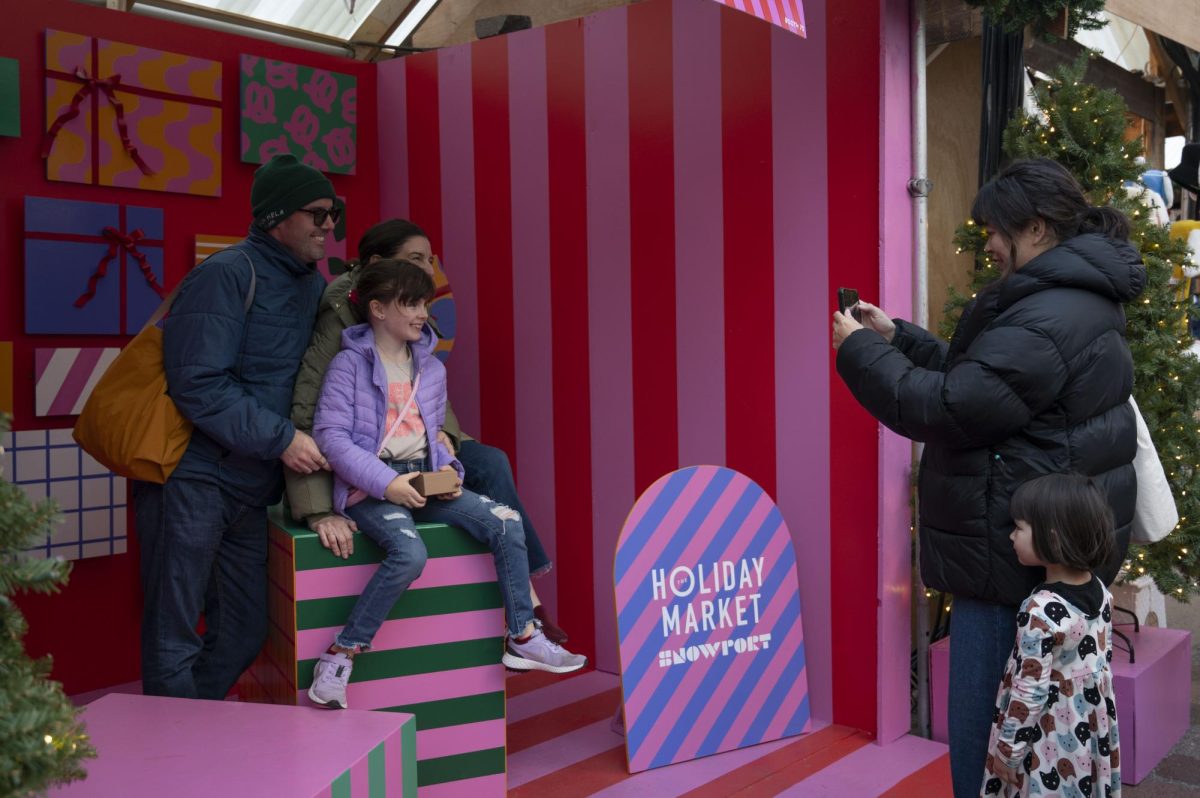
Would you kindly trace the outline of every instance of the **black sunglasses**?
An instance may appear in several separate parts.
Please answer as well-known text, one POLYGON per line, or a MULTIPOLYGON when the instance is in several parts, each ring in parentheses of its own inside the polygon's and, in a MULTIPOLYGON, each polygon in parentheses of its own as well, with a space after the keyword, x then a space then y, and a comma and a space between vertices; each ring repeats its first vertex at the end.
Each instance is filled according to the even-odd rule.
POLYGON ((312 215, 314 225, 318 227, 323 226, 327 218, 331 220, 336 225, 340 219, 342 214, 342 209, 338 207, 328 209, 324 208, 302 208, 298 210, 312 215))

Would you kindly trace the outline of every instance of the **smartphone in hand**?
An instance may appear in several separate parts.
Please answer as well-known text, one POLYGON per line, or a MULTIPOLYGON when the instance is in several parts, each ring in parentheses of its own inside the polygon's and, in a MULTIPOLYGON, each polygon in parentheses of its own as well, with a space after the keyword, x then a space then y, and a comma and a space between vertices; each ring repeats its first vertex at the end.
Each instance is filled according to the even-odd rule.
POLYGON ((856 289, 844 288, 839 288, 837 292, 839 308, 839 311, 844 314, 848 312, 854 319, 860 323, 862 322, 860 308, 858 307, 859 299, 859 295, 856 289))

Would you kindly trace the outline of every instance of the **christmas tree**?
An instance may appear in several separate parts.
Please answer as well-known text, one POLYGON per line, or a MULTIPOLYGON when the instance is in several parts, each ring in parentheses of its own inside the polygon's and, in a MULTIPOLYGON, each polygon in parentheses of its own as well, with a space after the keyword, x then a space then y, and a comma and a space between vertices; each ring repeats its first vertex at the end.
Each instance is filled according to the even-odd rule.
POLYGON ((1065 35, 1067 39, 1073 38, 1077 31, 1099 29, 1107 23, 1095 17, 1098 12, 1104 9, 1106 0, 964 0, 968 5, 982 8, 984 14, 993 24, 1001 27, 1009 33, 1014 33, 1029 25, 1035 34, 1046 40, 1065 35))
MULTIPOLYGON (((1152 221, 1146 209, 1122 187, 1128 181, 1136 181, 1143 168, 1135 162, 1141 143, 1125 140, 1126 105, 1118 94, 1084 82, 1087 54, 1074 63, 1060 68, 1033 89, 1038 114, 1014 118, 1005 131, 1004 148, 1010 159, 1048 157, 1058 161, 1078 179, 1094 205, 1111 205, 1124 211, 1132 223, 1131 241, 1140 249, 1148 274, 1146 290, 1127 308, 1127 338, 1135 365, 1134 394, 1168 476, 1181 520, 1176 529, 1156 545, 1131 547, 1127 569, 1134 577, 1148 572, 1162 591, 1185 601, 1192 592, 1200 592, 1200 503, 1200 391, 1200 362, 1186 352, 1193 341, 1187 329, 1188 306, 1172 278, 1189 255, 1188 247, 1152 221)), ((971 294, 1000 275, 983 251, 986 234, 969 220, 956 233, 955 242, 960 252, 973 253, 977 267, 972 276, 971 294)), ((948 338, 968 298, 952 289, 940 333, 948 338)))
MULTIPOLYGON (((83 759, 96 756, 61 685, 48 679, 51 664, 48 657, 33 661, 25 652, 21 641, 27 628, 24 618, 11 597, 18 591, 54 592, 66 581, 71 564, 58 559, 34 559, 21 552, 36 539, 44 540, 48 529, 56 522, 57 511, 49 500, 34 505, 21 489, 6 481, 0 469, 0 796, 26 796, 42 794, 50 785, 84 778, 83 759)), ((0 415, 0 441, 10 425, 7 416, 0 415)))

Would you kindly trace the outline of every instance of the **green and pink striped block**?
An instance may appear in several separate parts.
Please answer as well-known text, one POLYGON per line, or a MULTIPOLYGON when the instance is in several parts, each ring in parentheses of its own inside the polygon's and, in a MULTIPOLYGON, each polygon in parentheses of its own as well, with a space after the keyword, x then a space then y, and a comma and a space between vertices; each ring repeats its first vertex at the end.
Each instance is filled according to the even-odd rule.
MULTIPOLYGON (((392 609, 374 640, 372 650, 357 656, 347 696, 351 708, 410 713, 416 716, 417 780, 420 798, 504 795, 506 762, 504 669, 500 662, 503 649, 504 612, 490 550, 460 529, 437 523, 417 526, 429 554, 424 571, 392 609)), ((355 534, 354 553, 348 560, 333 556, 310 530, 291 521, 281 506, 270 512, 269 596, 270 632, 265 648, 239 684, 240 695, 246 700, 305 705, 316 659, 332 642, 383 555, 381 550, 363 535, 355 534)))

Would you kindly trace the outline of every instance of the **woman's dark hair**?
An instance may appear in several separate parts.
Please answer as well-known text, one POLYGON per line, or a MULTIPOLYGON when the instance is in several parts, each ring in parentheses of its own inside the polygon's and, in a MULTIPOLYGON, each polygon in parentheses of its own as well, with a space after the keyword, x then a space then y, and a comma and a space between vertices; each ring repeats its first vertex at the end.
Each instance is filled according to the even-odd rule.
POLYGON ((360 318, 369 318, 370 301, 376 300, 386 305, 396 302, 402 305, 409 305, 432 301, 435 294, 435 286, 432 278, 420 267, 407 261, 386 258, 372 264, 370 268, 362 270, 355 289, 354 304, 360 318))
MULTIPOLYGON (((1099 207, 1090 205, 1080 185, 1062 165, 1048 158, 1015 161, 980 189, 972 206, 971 215, 976 224, 992 226, 1010 241, 1036 219, 1043 219, 1058 241, 1062 242, 1084 233, 1101 233, 1114 239, 1127 240, 1130 233, 1130 221, 1121 211, 1107 206, 1099 207)), ((1010 263, 1015 259, 1015 247, 1010 263)))
POLYGON ((396 218, 384 221, 373 226, 363 234, 358 243, 358 263, 368 263, 374 255, 380 258, 391 258, 410 239, 416 237, 428 237, 422 229, 410 221, 396 218))
POLYGON ((1114 520, 1108 502, 1091 478, 1075 474, 1051 474, 1030 480, 1018 487, 1011 500, 1010 513, 1014 519, 1026 522, 1031 528, 1034 548, 1040 559, 1047 563, 1063 565, 1078 570, 1093 570, 1106 563, 1114 548, 1114 520))

